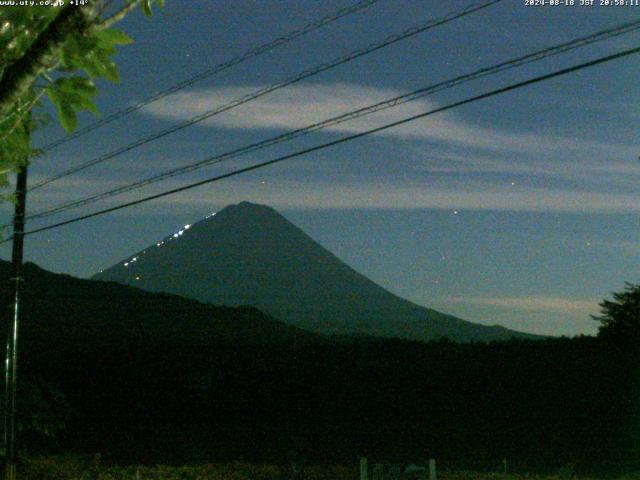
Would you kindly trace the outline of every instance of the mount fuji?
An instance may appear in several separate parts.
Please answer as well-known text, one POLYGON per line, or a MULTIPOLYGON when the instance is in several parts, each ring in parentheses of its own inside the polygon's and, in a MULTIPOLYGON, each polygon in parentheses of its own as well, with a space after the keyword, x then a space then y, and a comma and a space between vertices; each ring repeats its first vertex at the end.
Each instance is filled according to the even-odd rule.
POLYGON ((253 306, 286 323, 303 329, 326 334, 366 335, 426 341, 445 337, 455 341, 490 341, 516 337, 531 338, 535 336, 500 327, 479 325, 418 305, 394 295, 348 266, 272 208, 246 202, 225 208, 192 225, 186 225, 179 231, 95 275, 92 279, 117 282, 150 291, 172 293, 204 302, 233 306, 248 305, 253 306))

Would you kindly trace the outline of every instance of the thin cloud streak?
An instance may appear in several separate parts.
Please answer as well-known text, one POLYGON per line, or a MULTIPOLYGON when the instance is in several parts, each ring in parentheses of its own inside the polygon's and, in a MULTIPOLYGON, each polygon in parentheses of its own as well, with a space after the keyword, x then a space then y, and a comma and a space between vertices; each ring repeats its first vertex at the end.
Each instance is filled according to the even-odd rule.
MULTIPOLYGON (((288 172, 299 172, 298 181, 286 177, 285 170, 275 167, 149 203, 150 210, 171 205, 193 206, 253 199, 279 207, 294 208, 332 208, 345 209, 366 208, 403 209, 416 208, 569 212, 636 212, 640 210, 640 201, 635 188, 640 178, 640 164, 619 160, 637 156, 637 146, 608 145, 588 140, 506 132, 478 127, 449 114, 442 114, 404 127, 390 130, 384 133, 390 139, 404 140, 411 139, 445 143, 435 154, 408 142, 398 143, 405 153, 404 162, 423 181, 375 179, 353 176, 350 183, 342 181, 331 183, 308 179, 310 171, 318 165, 346 161, 332 155, 323 160, 304 158, 287 163, 288 172), (518 178, 489 180, 481 174, 513 175, 518 178), (446 182, 430 174, 446 175, 446 182), (268 180, 265 185, 255 178, 268 180)), ((256 129, 293 129, 396 95, 396 91, 349 84, 313 84, 296 86, 208 120, 207 125, 217 128, 256 129)), ((34 192, 30 206, 31 212, 114 188, 146 175, 147 155, 136 159, 127 169, 113 167, 108 181, 95 175, 61 180, 50 187, 34 192)), ((182 120, 252 91, 253 87, 223 87, 214 91, 203 90, 180 93, 146 107, 145 114, 172 120, 182 120)), ((433 108, 433 102, 423 99, 374 116, 332 127, 333 132, 354 133, 433 108)), ((95 204, 95 208, 113 205, 184 185, 188 180, 177 178, 95 204)), ((174 158, 180 142, 161 165, 184 164, 189 160, 174 158)), ((153 166, 158 169, 157 158, 153 166)), ((139 211, 148 207, 135 207, 139 211)))
POLYGON ((640 163, 621 160, 609 160, 605 162, 588 160, 572 161, 541 161, 534 159, 519 160, 517 156, 498 156, 489 154, 477 153, 464 155, 460 153, 426 154, 421 150, 416 150, 415 158, 418 162, 415 169, 429 173, 452 174, 467 174, 492 173, 510 175, 520 175, 544 177, 552 177, 558 179, 574 181, 578 179, 606 181, 612 181, 621 186, 632 184, 636 187, 640 179, 640 163))
MULTIPOLYGON (((398 91, 351 84, 312 84, 291 87, 205 120, 203 124, 209 127, 235 129, 276 129, 291 130, 348 112, 399 95, 398 91)), ((472 125, 448 113, 377 133, 386 137, 439 142, 462 147, 493 151, 536 154, 563 153, 577 153, 600 154, 615 158, 627 157, 636 153, 637 147, 633 145, 609 144, 588 140, 538 134, 506 132, 472 125)), ((159 118, 175 121, 182 121, 239 98, 259 88, 255 87, 220 87, 214 90, 200 90, 183 92, 146 107, 143 113, 159 118)), ((436 103, 426 98, 355 120, 330 127, 325 131, 345 133, 356 133, 439 107, 436 103)))
POLYGON ((598 304, 599 300, 576 299, 550 296, 530 296, 528 297, 452 297, 439 299, 439 302, 450 303, 460 303, 492 307, 521 310, 532 312, 567 313, 583 315, 597 314, 599 309, 598 304))
POLYGON ((587 213, 640 211, 640 198, 630 195, 555 190, 542 187, 518 187, 504 186, 487 188, 484 184, 476 185, 468 181, 461 185, 419 185, 415 183, 402 185, 378 182, 372 183, 305 183, 293 181, 269 180, 264 182, 245 179, 220 183, 181 195, 161 199, 153 204, 179 204, 206 205, 212 203, 228 203, 250 199, 276 207, 297 208, 351 209, 360 208, 393 209, 414 209, 419 208, 547 212, 587 213))
MULTIPOLYGON (((640 197, 631 194, 609 193, 597 193, 586 191, 568 191, 544 187, 500 185, 487 184, 483 181, 462 179, 444 185, 430 182, 406 181, 401 184, 378 180, 374 181, 333 182, 284 180, 274 175, 231 179, 158 199, 123 211, 150 212, 177 207, 204 207, 215 204, 222 205, 247 200, 268 204, 276 208, 353 209, 421 209, 480 210, 571 213, 609 213, 640 212, 640 197)), ((66 179, 55 189, 39 192, 37 202, 34 194, 31 212, 53 205, 78 198, 78 193, 70 196, 69 191, 84 192, 92 188, 96 191, 94 180, 66 179)), ((176 180, 154 185, 97 203, 89 207, 92 211, 126 202, 181 186, 185 183, 176 180)), ((69 211, 65 216, 74 216, 88 210, 83 209, 69 211)), ((99 182, 104 190, 113 184, 109 181, 99 182)))

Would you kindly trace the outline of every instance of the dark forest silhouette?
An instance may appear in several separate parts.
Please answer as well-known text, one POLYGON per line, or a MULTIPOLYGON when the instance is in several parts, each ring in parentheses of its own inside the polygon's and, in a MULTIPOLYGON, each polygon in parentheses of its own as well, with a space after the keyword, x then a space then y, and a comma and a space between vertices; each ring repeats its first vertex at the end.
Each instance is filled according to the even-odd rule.
MULTIPOLYGON (((612 336, 520 340, 486 343, 455 343, 444 339, 427 343, 368 337, 330 337, 308 333, 278 322, 253 308, 216 307, 172 295, 150 293, 113 283, 90 281, 50 273, 28 263, 21 335, 21 389, 30 400, 22 403, 21 419, 24 427, 34 427, 31 416, 44 410, 39 422, 55 427, 48 437, 36 428, 25 428, 20 439, 24 452, 69 451, 100 453, 106 459, 124 463, 187 463, 231 460, 287 462, 293 453, 312 462, 352 462, 361 455, 387 462, 437 457, 442 467, 494 469, 506 458, 512 470, 555 470, 570 463, 583 470, 612 472, 638 468, 638 383, 633 377, 638 360, 637 347, 612 336)), ((606 331, 614 322, 603 322, 606 331)))

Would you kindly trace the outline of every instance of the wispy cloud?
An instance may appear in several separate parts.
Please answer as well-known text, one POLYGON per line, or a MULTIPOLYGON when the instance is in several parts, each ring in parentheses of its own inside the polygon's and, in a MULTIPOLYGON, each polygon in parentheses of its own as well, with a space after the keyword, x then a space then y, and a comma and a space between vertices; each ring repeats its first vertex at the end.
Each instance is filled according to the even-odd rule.
POLYGON ((589 316, 599 314, 598 300, 581 299, 539 295, 522 296, 452 297, 436 299, 431 302, 434 307, 472 321, 487 325, 493 325, 498 324, 511 329, 543 335, 555 335, 553 336, 584 334, 593 335, 597 334, 598 324, 589 316))
POLYGON ((424 158, 415 168, 427 172, 446 174, 466 174, 489 173, 533 177, 550 177, 563 180, 570 180, 575 185, 575 180, 584 180, 600 182, 613 182, 620 187, 631 187, 636 188, 640 178, 640 162, 623 159, 609 159, 605 162, 588 158, 556 160, 550 159, 539 160, 534 158, 522 159, 515 155, 498 155, 490 153, 476 152, 472 154, 465 154, 453 152, 442 152, 425 154, 423 150, 414 149, 416 159, 424 158))
MULTIPOLYGON (((206 207, 210 205, 224 205, 245 200, 250 200, 280 208, 349 209, 362 208, 391 209, 409 209, 428 208, 439 209, 587 213, 640 212, 640 197, 631 194, 572 191, 533 186, 489 185, 483 181, 464 179, 439 183, 430 183, 415 179, 399 182, 383 180, 368 182, 361 179, 357 181, 306 181, 279 177, 277 172, 264 171, 224 181, 158 199, 136 207, 132 210, 141 213, 181 207, 206 207)), ((58 203, 80 198, 91 192, 102 191, 115 185, 110 181, 98 182, 100 189, 93 181, 78 179, 64 179, 53 189, 34 192, 30 210, 34 212, 58 203)), ((106 207, 185 185, 185 180, 174 180, 157 184, 100 202, 91 208, 106 207)))
MULTIPOLYGON (((205 125, 234 129, 294 129, 396 96, 398 91, 351 84, 309 84, 290 87, 276 92, 206 120, 205 125)), ((492 151, 502 151, 538 153, 569 152, 577 153, 602 154, 611 157, 636 154, 637 147, 633 145, 617 145, 551 135, 502 131, 471 124, 448 112, 378 133, 382 135, 403 139, 423 140, 492 151)), ((261 88, 261 86, 247 87, 220 87, 215 89, 182 92, 145 107, 144 112, 149 115, 172 120, 183 120, 234 100, 261 88)), ((441 106, 428 99, 422 99, 360 119, 329 127, 328 131, 347 133, 357 133, 441 106)))
POLYGON ((521 310, 532 312, 566 313, 584 315, 594 314, 598 313, 599 308, 598 306, 599 300, 577 299, 547 296, 530 296, 526 297, 452 297, 439 300, 440 302, 451 303, 460 303, 509 309, 521 310))
MULTIPOLYGON (((322 158, 301 158, 287 163, 287 169, 275 167, 161 199, 138 211, 179 204, 195 206, 227 203, 250 199, 283 208, 418 208, 572 212, 640 212, 640 200, 635 187, 640 179, 640 164, 619 159, 637 158, 637 146, 601 143, 585 138, 574 138, 526 132, 514 132, 479 126, 449 112, 383 132, 389 138, 403 140, 409 139, 440 143, 439 148, 425 149, 413 142, 397 143, 404 155, 399 159, 416 174, 402 178, 361 175, 323 181, 320 175, 307 175, 311 170, 318 171, 318 163, 342 162, 344 153, 333 151, 322 158), (518 176, 513 180, 498 179, 499 175, 518 176), (430 173, 440 174, 446 177, 439 179, 430 173)), ((290 130, 397 95, 397 91, 351 84, 308 84, 285 89, 210 119, 204 124, 216 128, 290 130)), ((215 89, 182 92, 146 106, 143 113, 174 121, 186 119, 260 88, 254 87, 220 87, 215 89)), ((117 168, 105 180, 94 176, 58 182, 34 195, 35 204, 51 204, 80 198, 124 184, 133 176, 139 178, 149 163, 138 158, 129 169, 118 168, 128 174, 117 174, 117 168)), ((331 127, 332 132, 355 133, 437 107, 431 99, 423 99, 369 117, 331 127)), ((184 185, 186 179, 179 177, 123 196, 114 197, 101 205, 110 205, 184 185)), ((176 149, 171 149, 164 163, 185 165, 185 158, 176 159, 176 149)), ((203 177, 215 173, 210 171, 198 173, 203 177)), ((157 170, 161 166, 156 159, 153 166, 157 170)), ((247 164, 258 159, 246 158, 247 164)))
POLYGON ((227 203, 249 199, 283 208, 366 208, 397 209, 418 208, 487 210, 551 212, 611 212, 640 211, 640 197, 629 195, 556 190, 542 187, 512 187, 508 185, 488 188, 483 184, 475 184, 471 182, 457 182, 450 185, 431 185, 408 182, 403 184, 380 182, 371 183, 325 182, 299 182, 265 177, 264 182, 254 177, 227 181, 173 197, 167 197, 154 204, 170 203, 208 204, 213 201, 227 203))

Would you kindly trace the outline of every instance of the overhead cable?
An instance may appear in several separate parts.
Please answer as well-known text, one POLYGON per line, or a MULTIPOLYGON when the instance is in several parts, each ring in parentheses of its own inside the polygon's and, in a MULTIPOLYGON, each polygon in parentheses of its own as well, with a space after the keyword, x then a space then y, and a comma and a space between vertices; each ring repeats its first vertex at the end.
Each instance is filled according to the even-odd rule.
POLYGON ((324 129, 428 96, 446 89, 449 89, 464 83, 486 77, 598 42, 635 31, 640 30, 640 20, 611 27, 558 45, 549 47, 441 82, 330 118, 286 133, 223 153, 215 155, 188 165, 175 168, 117 188, 81 199, 67 202, 33 214, 27 217, 30 220, 42 218, 109 198, 170 178, 238 157, 324 129))
POLYGON ((194 116, 189 119, 168 128, 143 137, 117 149, 35 183, 29 189, 30 191, 112 159, 122 154, 181 130, 192 126, 212 117, 225 112, 275 91, 291 85, 336 67, 405 39, 484 9, 503 0, 486 0, 479 3, 473 4, 461 10, 450 13, 441 18, 428 21, 424 24, 407 29, 401 33, 388 36, 384 40, 373 43, 366 47, 353 51, 330 62, 318 65, 283 81, 262 88, 213 109, 194 116))
MULTIPOLYGON (((171 195, 252 171, 291 159, 370 135, 445 111, 544 81, 635 54, 640 53, 640 47, 636 47, 556 71, 519 82, 437 108, 368 130, 279 157, 196 182, 160 193, 152 195, 60 222, 28 231, 23 234, 30 235, 46 231, 99 216, 153 200, 171 195)), ((8 239, 0 243, 5 243, 8 239)))
POLYGON ((70 134, 45 145, 39 150, 43 153, 49 151, 60 145, 77 138, 139 110, 148 105, 186 88, 200 81, 210 77, 246 61, 266 53, 270 53, 274 49, 347 16, 369 7, 380 0, 362 0, 349 7, 342 8, 302 27, 245 52, 222 63, 218 64, 181 81, 134 104, 112 113, 70 134))

